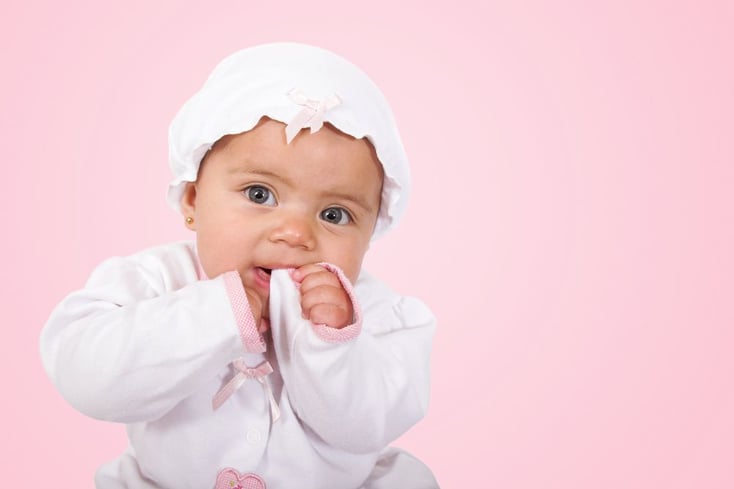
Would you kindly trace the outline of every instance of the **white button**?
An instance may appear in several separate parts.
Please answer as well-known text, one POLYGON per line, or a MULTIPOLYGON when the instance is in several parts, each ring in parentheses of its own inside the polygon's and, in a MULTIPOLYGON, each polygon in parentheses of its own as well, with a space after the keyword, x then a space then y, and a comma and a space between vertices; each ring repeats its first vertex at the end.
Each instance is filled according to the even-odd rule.
POLYGON ((259 443, 262 439, 261 432, 256 429, 250 428, 252 429, 248 429, 246 435, 246 439, 248 443, 255 444, 259 443))

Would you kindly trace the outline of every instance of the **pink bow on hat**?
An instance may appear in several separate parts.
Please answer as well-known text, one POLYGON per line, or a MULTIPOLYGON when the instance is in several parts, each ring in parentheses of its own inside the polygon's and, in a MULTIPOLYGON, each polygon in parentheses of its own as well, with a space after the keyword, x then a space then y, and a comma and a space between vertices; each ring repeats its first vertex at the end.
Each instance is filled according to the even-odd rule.
POLYGON ((323 100, 309 99, 300 89, 292 89, 287 94, 290 99, 295 103, 303 107, 287 125, 285 129, 286 133, 286 140, 288 145, 292 141, 302 128, 309 127, 312 133, 319 131, 323 125, 325 111, 337 106, 341 104, 342 100, 338 95, 333 94, 323 100))

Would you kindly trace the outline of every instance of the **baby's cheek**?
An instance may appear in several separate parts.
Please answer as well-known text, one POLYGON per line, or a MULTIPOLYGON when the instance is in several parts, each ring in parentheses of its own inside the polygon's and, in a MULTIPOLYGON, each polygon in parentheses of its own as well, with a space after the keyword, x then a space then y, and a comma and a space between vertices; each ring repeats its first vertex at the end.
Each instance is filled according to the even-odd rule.
POLYGON ((239 260, 230 251, 223 247, 216 245, 210 245, 198 251, 202 266, 207 273, 208 277, 213 278, 224 273, 232 271, 238 271, 243 279, 249 267, 247 263, 243 263, 243 260, 239 260))
MULTIPOLYGON (((358 278, 360 268, 358 264, 351 263, 347 263, 340 265, 335 263, 342 271, 352 284, 356 282, 357 276, 358 278)), ((339 282, 338 278, 334 275, 336 282, 339 282)))
POLYGON ((362 262, 368 248, 368 244, 362 240, 354 239, 346 243, 341 243, 330 250, 333 253, 327 253, 329 257, 324 256, 322 261, 338 266, 353 285, 359 276, 361 270, 362 262))
MULTIPOLYGON (((354 284, 359 276, 361 269, 361 260, 346 261, 343 265, 336 264, 342 271, 351 284, 354 284)), ((338 278, 335 274, 335 278, 338 283, 338 278)))

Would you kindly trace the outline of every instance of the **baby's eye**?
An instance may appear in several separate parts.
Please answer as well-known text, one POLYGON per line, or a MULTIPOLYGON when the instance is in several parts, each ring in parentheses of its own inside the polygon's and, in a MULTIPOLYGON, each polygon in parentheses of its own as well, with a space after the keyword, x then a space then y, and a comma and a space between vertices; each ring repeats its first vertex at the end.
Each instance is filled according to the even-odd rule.
POLYGON ((350 223, 352 219, 351 215, 345 209, 338 207, 331 207, 324 210, 320 213, 320 218, 325 221, 334 224, 344 225, 350 223))
POLYGON ((271 191, 267 188, 263 186, 259 185, 253 185, 246 188, 244 191, 248 199, 257 204, 271 206, 275 206, 276 202, 274 197, 271 191))

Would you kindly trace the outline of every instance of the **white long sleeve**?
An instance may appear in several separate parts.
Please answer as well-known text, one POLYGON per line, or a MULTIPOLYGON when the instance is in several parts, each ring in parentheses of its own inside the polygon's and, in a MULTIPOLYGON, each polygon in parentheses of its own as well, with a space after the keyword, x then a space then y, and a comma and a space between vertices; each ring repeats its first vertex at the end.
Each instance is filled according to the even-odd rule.
MULTIPOLYGON (((172 257, 153 253, 142 256, 109 259, 95 270, 83 289, 69 295, 54 310, 42 334, 41 341, 42 360, 47 373, 65 399, 78 410, 94 418, 127 423, 157 419, 179 402, 200 389, 235 358, 244 353, 223 278, 202 281, 191 279, 196 275, 195 261, 189 256, 174 257, 178 263, 192 263, 188 270, 174 270, 161 264, 172 257)), ((184 247, 165 251, 187 253, 184 247)))
POLYGON ((274 345, 281 372, 293 409, 304 422, 329 444, 352 453, 368 453, 378 451, 394 440, 425 415, 429 398, 429 355, 435 320, 423 303, 411 298, 399 297, 364 273, 355 289, 363 309, 361 330, 354 338, 343 341, 330 341, 317 334, 309 321, 302 318, 298 290, 285 271, 275 271, 272 278, 270 314, 274 345))

